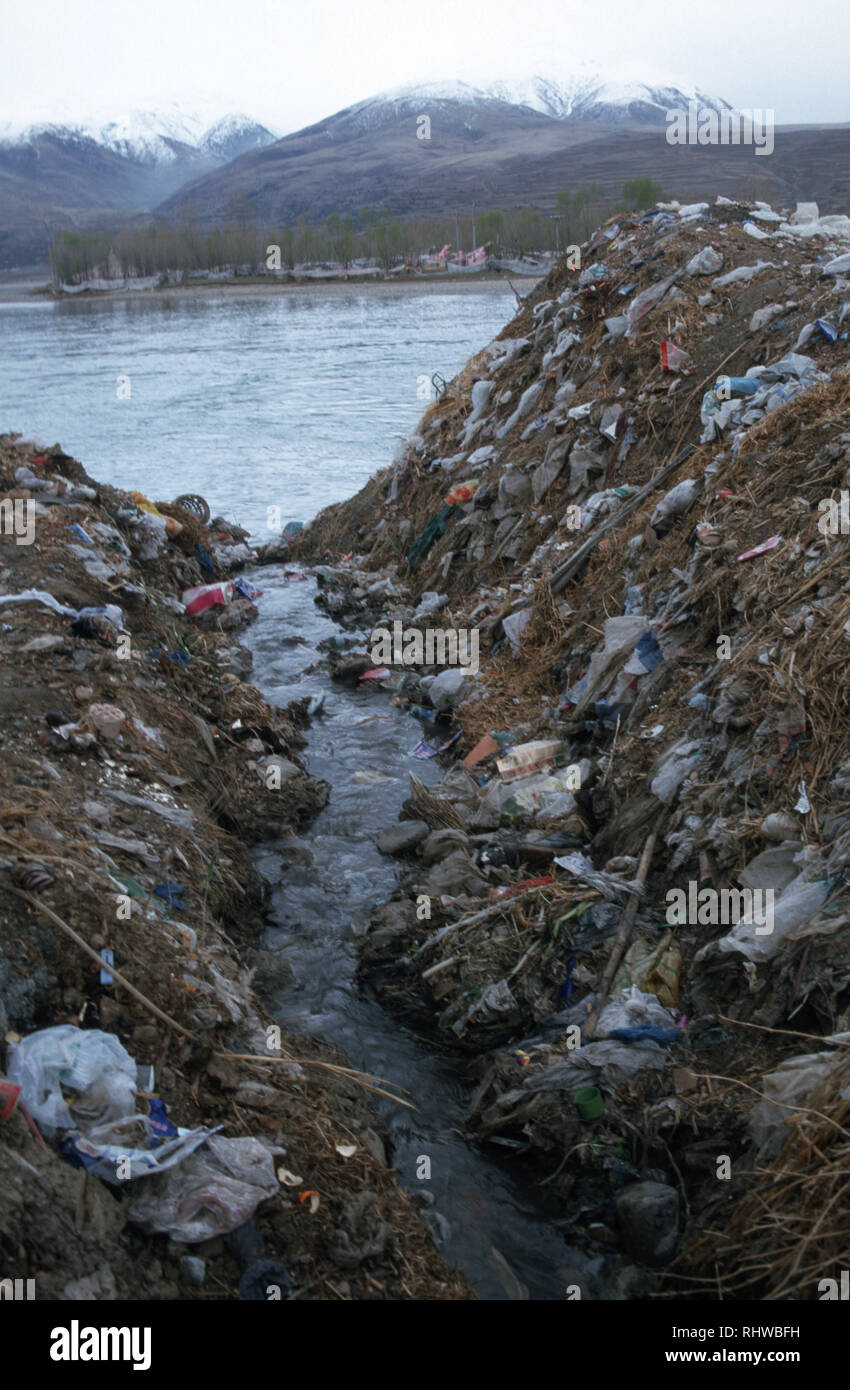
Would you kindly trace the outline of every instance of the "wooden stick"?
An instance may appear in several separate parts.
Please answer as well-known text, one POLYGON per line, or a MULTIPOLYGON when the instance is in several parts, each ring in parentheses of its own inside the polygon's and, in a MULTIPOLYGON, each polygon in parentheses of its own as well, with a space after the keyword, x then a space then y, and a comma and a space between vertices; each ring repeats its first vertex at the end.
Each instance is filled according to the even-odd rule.
MULTIPOLYGON (((103 962, 101 956, 72 928, 50 908, 29 894, 11 885, 7 889, 45 915, 67 935, 90 957, 102 968, 103 962)), ((187 1038, 194 1039, 193 1034, 165 1013, 128 981, 114 965, 109 965, 109 972, 123 987, 147 1009, 169 1026, 187 1038)))
MULTIPOLYGON (((626 904, 608 963, 604 972, 597 1001, 582 1032, 584 1040, 593 1040, 599 1016, 607 1000, 614 977, 624 954, 640 901, 639 894, 632 894, 626 904)), ((660 828, 656 827, 647 838, 637 872, 637 881, 641 886, 645 885, 660 828)))
MULTIPOLYGON (((240 1054, 218 1048, 217 1055, 233 1060, 243 1061, 249 1063, 312 1066, 322 1069, 356 1082, 368 1090, 411 1110, 416 1110, 415 1105, 390 1092, 369 1082, 374 1079, 383 1080, 383 1078, 372 1078, 369 1074, 319 1060, 287 1057, 267 1056, 259 1054, 240 1054)), ((397 1083, 388 1082, 391 1086, 397 1083)))
MULTIPOLYGON (((688 445, 670 461, 634 495, 626 500, 616 512, 601 522, 593 532, 571 557, 550 577, 550 588, 553 595, 562 591, 597 547, 601 537, 628 519, 651 492, 661 485, 671 474, 693 451, 694 446, 688 445)), ((515 601, 522 604, 528 600, 524 599, 515 601)))

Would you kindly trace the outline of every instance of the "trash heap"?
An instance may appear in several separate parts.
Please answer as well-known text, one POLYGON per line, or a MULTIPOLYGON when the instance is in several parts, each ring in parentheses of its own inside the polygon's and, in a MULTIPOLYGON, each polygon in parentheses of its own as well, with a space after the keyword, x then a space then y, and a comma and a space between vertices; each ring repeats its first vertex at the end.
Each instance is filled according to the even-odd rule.
POLYGON ((844 673, 850 651, 850 218, 718 199, 713 204, 669 205, 607 223, 582 249, 581 270, 557 264, 495 341, 471 359, 385 468, 350 502, 325 510, 294 544, 295 553, 320 565, 322 602, 362 638, 346 656, 349 679, 377 678, 423 721, 428 752, 446 771, 427 788, 413 776, 403 819, 378 844, 407 862, 406 885, 358 931, 362 971, 384 1003, 472 1061, 469 1133, 522 1159, 573 1241, 632 1262, 669 1296, 812 1297, 849 1259, 842 1172, 850 1016, 850 697, 844 673), (369 661, 369 631, 398 623, 478 632, 478 668, 369 661), (829 1186, 830 1226, 805 1237, 829 1186))
POLYGON ((0 436, 0 1020, 0 1247, 3 1278, 34 1279, 37 1298, 467 1298, 467 1285, 443 1264, 423 1223, 394 1183, 370 1094, 381 1082, 354 1072, 337 1049, 278 1030, 261 1000, 280 986, 281 962, 259 948, 266 888, 252 864, 251 845, 307 822, 327 800, 327 786, 308 777, 299 759, 306 708, 273 709, 248 682, 252 657, 237 638, 263 598, 238 572, 254 557, 245 536, 194 498, 165 503, 97 484, 58 447, 43 451, 15 436, 0 436))

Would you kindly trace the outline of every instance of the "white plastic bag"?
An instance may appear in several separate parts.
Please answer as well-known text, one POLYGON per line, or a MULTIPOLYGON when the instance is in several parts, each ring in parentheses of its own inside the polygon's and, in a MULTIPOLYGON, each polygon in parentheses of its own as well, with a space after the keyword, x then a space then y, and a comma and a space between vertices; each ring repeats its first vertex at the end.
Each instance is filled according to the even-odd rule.
POLYGON ((60 1025, 31 1034, 14 1047, 8 1069, 8 1078, 22 1087, 22 1104, 45 1130, 84 1128, 120 1119, 132 1113, 135 1106, 136 1064, 116 1036, 96 1030, 82 1030, 71 1025, 60 1025), (62 1093, 64 1089, 79 1097, 72 1115, 62 1093))
POLYGON ((146 1231, 167 1233, 178 1243, 193 1244, 234 1230, 250 1219, 259 1203, 279 1190, 272 1154, 255 1138, 227 1138, 211 1134, 203 1147, 166 1172, 152 1175, 135 1185, 125 1208, 128 1219, 146 1231))

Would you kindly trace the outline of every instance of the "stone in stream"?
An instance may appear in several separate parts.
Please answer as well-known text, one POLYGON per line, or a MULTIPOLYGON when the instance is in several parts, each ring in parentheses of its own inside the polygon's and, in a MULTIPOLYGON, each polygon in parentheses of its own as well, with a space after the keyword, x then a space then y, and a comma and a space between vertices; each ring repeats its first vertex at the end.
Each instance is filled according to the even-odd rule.
POLYGON ((381 853, 388 855, 397 855, 413 849, 429 835, 429 826, 422 820, 413 821, 403 821, 382 831, 377 840, 377 847, 381 853))
POLYGON ((445 857, 452 852, 458 849, 467 851, 470 843, 468 835, 461 830, 453 828, 445 828, 432 831, 425 840, 422 846, 421 855, 424 863, 429 865, 445 857))

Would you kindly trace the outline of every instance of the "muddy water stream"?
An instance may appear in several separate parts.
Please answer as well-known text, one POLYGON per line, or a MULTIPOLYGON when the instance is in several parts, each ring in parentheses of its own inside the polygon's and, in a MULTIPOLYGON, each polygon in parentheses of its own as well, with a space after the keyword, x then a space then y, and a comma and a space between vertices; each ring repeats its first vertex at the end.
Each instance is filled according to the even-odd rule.
POLYGON ((405 1087, 416 1107, 414 1112, 375 1098, 389 1125, 392 1161, 399 1181, 409 1192, 426 1185, 436 1200, 427 1213, 445 1257, 464 1270, 482 1299, 563 1299, 568 1270, 584 1261, 534 1209, 534 1200, 506 1170, 463 1137, 465 1102, 471 1088, 450 1062, 432 1052, 358 989, 352 918, 389 898, 397 879, 397 864, 377 851, 373 837, 395 821, 408 792, 410 770, 427 783, 441 776, 439 767, 408 756, 423 734, 418 722, 392 705, 385 691, 336 687, 324 673, 302 674, 318 657, 317 642, 343 630, 314 605, 315 581, 287 582, 278 571, 256 570, 248 578, 261 589, 260 616, 244 640, 254 653, 253 681, 272 702, 282 705, 305 695, 325 695, 324 712, 312 720, 304 757, 310 773, 332 784, 330 804, 298 840, 262 847, 257 867, 274 886, 274 921, 264 945, 286 958, 295 978, 268 1007, 295 1031, 317 1034, 343 1047, 354 1066, 405 1087), (416 1177, 419 1156, 431 1159, 431 1180, 425 1184, 416 1177))

